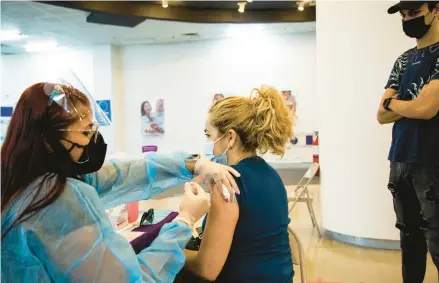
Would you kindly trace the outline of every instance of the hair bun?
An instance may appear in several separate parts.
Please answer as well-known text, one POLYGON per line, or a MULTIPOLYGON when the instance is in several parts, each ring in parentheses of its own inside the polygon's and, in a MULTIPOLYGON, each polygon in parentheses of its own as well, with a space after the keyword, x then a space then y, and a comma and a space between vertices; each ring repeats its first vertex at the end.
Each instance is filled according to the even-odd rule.
POLYGON ((292 130, 292 122, 289 118, 287 109, 283 101, 281 94, 275 88, 264 85, 257 89, 253 89, 249 98, 239 97, 230 97, 219 102, 213 105, 210 111, 213 126, 218 128, 219 132, 223 134, 232 129, 238 132, 243 146, 246 150, 251 151, 256 150, 263 154, 269 151, 278 155, 283 155, 285 151, 285 146, 293 134, 292 130))

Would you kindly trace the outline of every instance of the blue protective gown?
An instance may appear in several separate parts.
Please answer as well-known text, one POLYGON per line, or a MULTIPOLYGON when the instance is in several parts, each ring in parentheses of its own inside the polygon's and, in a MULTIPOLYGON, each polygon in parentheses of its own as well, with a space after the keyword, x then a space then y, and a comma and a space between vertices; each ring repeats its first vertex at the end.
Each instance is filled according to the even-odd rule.
MULTIPOLYGON (((184 160, 187 155, 181 153, 169 157, 153 153, 145 155, 145 160, 107 162, 98 172, 84 176, 84 182, 69 178, 64 191, 56 201, 13 229, 1 240, 1 282, 172 282, 175 276, 184 265, 185 257, 182 251, 192 235, 189 227, 178 222, 174 222, 164 225, 159 235, 153 243, 139 254, 135 254, 128 241, 113 230, 110 222, 104 210, 121 204, 149 198, 165 190, 190 180, 193 176, 186 170, 184 160)), ((34 198, 41 199, 51 186, 44 186, 42 195, 35 197, 35 189, 39 182, 38 179, 13 201, 2 215, 1 227, 3 231, 14 221, 20 211, 34 198)))

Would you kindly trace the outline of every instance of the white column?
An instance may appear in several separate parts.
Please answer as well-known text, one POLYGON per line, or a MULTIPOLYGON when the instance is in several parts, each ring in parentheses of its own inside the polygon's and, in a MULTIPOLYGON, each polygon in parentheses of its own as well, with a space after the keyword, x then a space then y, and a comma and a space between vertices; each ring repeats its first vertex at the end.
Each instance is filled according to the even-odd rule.
POLYGON ((376 120, 376 111, 391 69, 398 56, 408 49, 414 46, 415 42, 403 34, 400 15, 388 15, 387 10, 395 1, 386 2, 378 1, 354 2, 346 1, 334 2, 319 1, 317 7, 317 89, 319 98, 321 183, 322 219, 324 229, 346 236, 379 240, 399 240, 398 230, 394 227, 395 219, 391 194, 387 189, 389 166, 387 157, 391 141, 391 125, 381 126, 376 120))
POLYGON ((93 46, 93 68, 94 90, 93 95, 96 100, 110 100, 111 105, 112 127, 103 127, 100 129, 108 145, 107 153, 111 154, 115 152, 124 152, 125 134, 125 118, 123 90, 122 61, 120 48, 109 45, 93 46))
POLYGON ((112 78, 112 110, 114 114, 113 117, 113 125, 115 133, 115 152, 126 152, 125 145, 126 124, 125 115, 125 99, 123 85, 123 61, 121 53, 121 48, 119 47, 111 46, 112 78))

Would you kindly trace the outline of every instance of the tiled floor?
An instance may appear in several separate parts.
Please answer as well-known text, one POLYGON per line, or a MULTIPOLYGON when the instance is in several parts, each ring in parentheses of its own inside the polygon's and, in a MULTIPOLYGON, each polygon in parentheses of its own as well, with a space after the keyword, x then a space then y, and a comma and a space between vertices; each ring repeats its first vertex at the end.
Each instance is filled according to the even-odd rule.
MULTIPOLYGON (((366 249, 343 244, 330 240, 320 239, 312 226, 307 209, 305 204, 298 204, 291 213, 292 225, 301 240, 305 250, 308 279, 308 283, 397 283, 402 282, 400 273, 400 252, 370 249, 366 249)), ((181 197, 174 197, 172 198, 146 201, 142 203, 142 207, 146 208, 167 209, 177 210, 181 197)), ((429 256, 427 271, 424 283, 434 283, 438 282, 437 273, 436 269, 429 256)), ((311 192, 315 199, 314 204, 318 220, 320 218, 319 199, 318 195, 319 186, 315 185, 311 187, 311 192)), ((294 281, 299 283, 300 273, 298 267, 296 267, 296 275, 294 281)))

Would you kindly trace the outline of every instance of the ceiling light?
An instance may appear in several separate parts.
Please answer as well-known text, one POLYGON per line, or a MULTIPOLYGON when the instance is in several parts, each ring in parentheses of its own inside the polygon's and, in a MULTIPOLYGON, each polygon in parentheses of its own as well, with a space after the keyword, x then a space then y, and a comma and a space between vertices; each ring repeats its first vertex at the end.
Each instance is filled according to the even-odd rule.
POLYGON ((162 6, 163 8, 167 8, 169 5, 168 4, 168 0, 162 0, 162 6))
POLYGON ((36 42, 28 43, 25 47, 25 48, 27 52, 33 52, 52 51, 58 49, 58 43, 55 41, 42 41, 40 42, 36 42))
POLYGON ((13 41, 20 40, 27 37, 16 30, 1 30, 0 35, 0 40, 3 41, 13 41))
POLYGON ((304 2, 300 2, 298 8, 299 11, 304 11, 304 2))
POLYGON ((252 0, 247 0, 247 2, 251 3, 252 2, 254 1, 252 0))
POLYGON ((240 13, 244 13, 246 4, 248 3, 245 2, 239 2, 238 5, 239 6, 238 10, 240 13))

